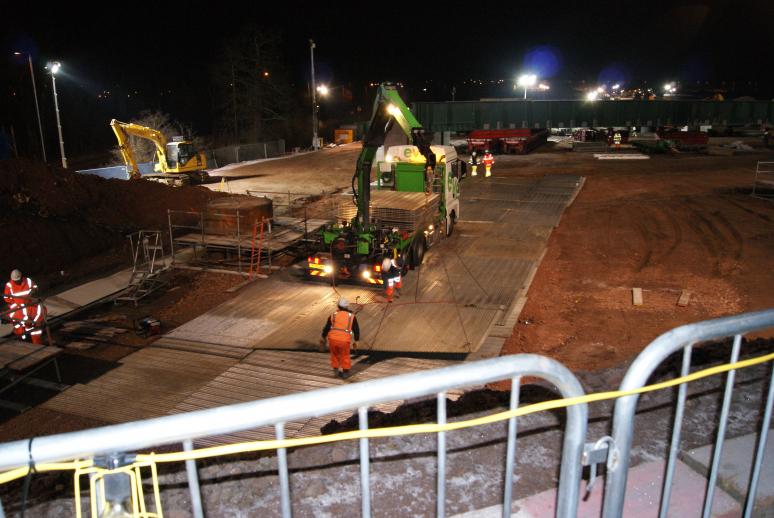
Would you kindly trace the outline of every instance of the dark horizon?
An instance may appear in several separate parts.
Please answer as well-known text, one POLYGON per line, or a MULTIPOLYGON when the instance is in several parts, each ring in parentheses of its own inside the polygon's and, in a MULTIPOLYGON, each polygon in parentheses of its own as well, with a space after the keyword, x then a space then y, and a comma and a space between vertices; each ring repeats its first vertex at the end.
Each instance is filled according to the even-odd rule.
MULTIPOLYGON (((250 26, 276 30, 281 36, 279 59, 299 118, 308 110, 309 38, 316 41, 315 60, 317 81, 354 91, 348 107, 338 106, 342 116, 368 110, 366 83, 390 80, 407 82, 409 100, 450 100, 450 86, 474 79, 511 79, 527 69, 554 83, 572 82, 662 85, 666 81, 719 85, 723 82, 745 85, 740 94, 766 98, 774 96, 768 23, 774 18, 774 1, 716 1, 608 4, 602 3, 579 6, 574 3, 487 4, 489 9, 471 13, 459 7, 428 9, 392 7, 376 10, 341 4, 326 9, 316 6, 244 7, 238 4, 218 4, 217 9, 203 3, 128 6, 124 11, 55 5, 44 9, 30 5, 5 9, 0 74, 4 87, 0 126, 17 125, 20 133, 29 133, 32 97, 26 60, 12 51, 29 52, 33 57, 45 128, 51 137, 50 79, 43 68, 47 60, 61 60, 64 69, 57 82, 66 133, 76 124, 96 146, 110 142, 110 134, 86 127, 104 125, 104 117, 133 117, 139 110, 161 108, 205 134, 214 131, 213 70, 222 60, 224 41, 250 26), (107 116, 98 102, 103 91, 127 97, 109 107, 107 116), (446 85, 443 89, 421 91, 423 80, 446 85)), ((456 98, 491 96, 489 92, 459 87, 456 98)))

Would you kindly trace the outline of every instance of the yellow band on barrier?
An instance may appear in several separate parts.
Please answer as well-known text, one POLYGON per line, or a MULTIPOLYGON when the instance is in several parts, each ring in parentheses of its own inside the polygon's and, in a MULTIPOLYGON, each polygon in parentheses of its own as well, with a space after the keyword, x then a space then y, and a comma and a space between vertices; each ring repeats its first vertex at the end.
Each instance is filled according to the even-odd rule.
MULTIPOLYGON (((313 445, 365 438, 378 438, 416 434, 446 432, 494 423, 538 412, 636 395, 661 390, 733 370, 738 370, 765 363, 774 360, 774 353, 763 356, 709 368, 678 378, 626 391, 611 391, 536 403, 478 418, 441 424, 433 423, 408 425, 343 432, 329 435, 290 439, 258 441, 211 447, 188 451, 158 454, 137 454, 136 463, 180 462, 225 455, 313 445)), ((88 468, 94 464, 91 460, 85 460, 66 463, 53 463, 36 465, 36 471, 46 471, 88 468)), ((26 466, 0 474, 0 485, 25 476, 30 469, 26 466)))

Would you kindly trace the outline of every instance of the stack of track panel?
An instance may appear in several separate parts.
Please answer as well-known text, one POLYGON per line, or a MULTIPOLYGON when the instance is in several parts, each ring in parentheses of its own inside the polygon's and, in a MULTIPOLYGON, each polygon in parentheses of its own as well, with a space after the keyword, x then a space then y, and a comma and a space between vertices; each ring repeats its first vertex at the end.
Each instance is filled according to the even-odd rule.
MULTIPOLYGON (((383 227, 398 228, 411 233, 417 228, 429 225, 432 221, 433 216, 437 213, 440 196, 436 193, 428 194, 416 192, 384 191, 371 191, 370 210, 370 218, 373 223, 378 223, 383 227)), ((339 222, 348 221, 355 217, 357 209, 352 200, 351 195, 344 195, 340 201, 336 217, 339 222)))

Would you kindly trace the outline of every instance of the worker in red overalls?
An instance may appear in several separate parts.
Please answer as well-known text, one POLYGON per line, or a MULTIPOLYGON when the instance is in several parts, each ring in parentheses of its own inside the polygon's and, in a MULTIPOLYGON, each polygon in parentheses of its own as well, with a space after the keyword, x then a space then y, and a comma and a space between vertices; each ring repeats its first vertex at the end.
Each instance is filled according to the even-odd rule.
POLYGON ((491 177, 491 167, 495 162, 493 156, 487 148, 482 161, 485 167, 485 177, 491 177))
POLYGON ((39 303, 33 303, 35 304, 21 305, 10 314, 14 329, 14 335, 21 340, 27 340, 34 344, 42 344, 42 335, 45 322, 45 307, 39 303))
POLYGON ((335 376, 346 378, 351 367, 350 349, 355 349, 360 336, 360 331, 356 316, 350 311, 347 299, 342 296, 338 302, 338 309, 328 319, 322 333, 321 344, 325 345, 326 339, 330 354, 330 362, 335 376))
POLYGON ((15 269, 11 273, 11 278, 6 284, 4 290, 4 300, 7 305, 9 310, 14 310, 30 302, 32 298, 32 294, 39 287, 29 278, 23 278, 21 270, 15 269))
POLYGON ((4 301, 7 305, 7 311, 4 316, 13 323, 14 333, 19 339, 28 340, 36 344, 42 343, 42 331, 45 319, 45 309, 40 303, 33 303, 32 298, 33 294, 38 287, 29 277, 23 277, 22 272, 15 268, 11 273, 11 278, 4 287, 4 301))

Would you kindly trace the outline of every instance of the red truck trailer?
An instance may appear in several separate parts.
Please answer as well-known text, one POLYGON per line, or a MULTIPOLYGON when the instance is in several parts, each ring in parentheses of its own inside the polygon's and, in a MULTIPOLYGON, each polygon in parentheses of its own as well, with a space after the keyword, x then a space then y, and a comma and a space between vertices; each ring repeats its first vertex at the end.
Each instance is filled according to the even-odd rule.
POLYGON ((516 128, 510 129, 488 130, 475 130, 470 133, 467 140, 468 144, 468 153, 473 151, 482 152, 488 149, 494 153, 508 153, 525 154, 546 142, 550 132, 546 129, 516 128))
POLYGON ((709 140, 708 134, 705 132, 693 131, 682 131, 667 129, 663 129, 656 132, 660 139, 672 141, 677 148, 685 150, 692 149, 701 149, 707 147, 709 140))

